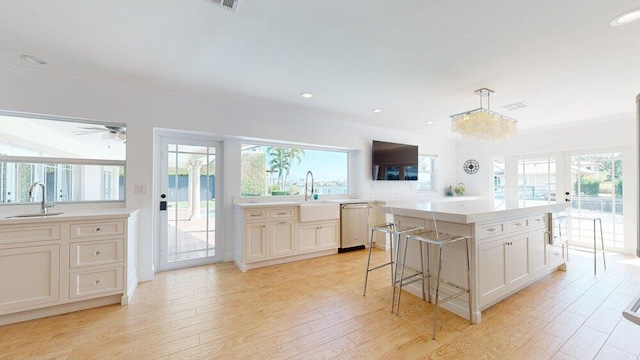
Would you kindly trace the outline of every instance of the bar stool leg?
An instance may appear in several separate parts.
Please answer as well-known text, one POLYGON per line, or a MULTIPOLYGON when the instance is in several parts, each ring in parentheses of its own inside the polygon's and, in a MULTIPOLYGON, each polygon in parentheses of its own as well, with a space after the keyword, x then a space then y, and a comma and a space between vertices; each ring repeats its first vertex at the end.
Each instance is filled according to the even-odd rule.
POLYGON ((442 245, 439 245, 439 252, 438 267, 437 280, 435 300, 434 321, 432 339, 435 340, 435 338, 437 327, 437 316, 439 300, 439 291, 441 271, 442 267, 443 253, 443 249, 442 245))
MULTIPOLYGON (((397 304, 396 309, 396 316, 397 314, 398 316, 401 297, 402 289, 406 259, 407 248, 409 235, 405 236, 405 237, 403 253, 403 259, 402 263, 400 276, 398 281, 399 283, 399 288, 397 304)), ((394 284, 394 288, 395 290, 395 286, 394 284)), ((392 311, 393 313, 393 308, 392 311)))
POLYGON ((598 219, 600 228, 601 242, 603 258, 604 269, 606 270, 607 269, 606 264, 605 250, 603 237, 602 222, 600 218, 598 219))
POLYGON ((423 242, 421 240, 419 243, 420 250, 421 268, 421 272, 420 277, 421 275, 422 294, 423 300, 425 300, 426 302, 425 283, 424 278, 425 274, 424 267, 423 246, 423 242))
POLYGON ((368 253, 367 264, 365 275, 364 288, 363 292, 363 296, 366 296, 366 290, 367 286, 368 276, 370 269, 370 263, 372 247, 374 234, 375 231, 372 227, 371 232, 371 237, 370 237, 368 253))
POLYGON ((473 324, 472 317, 472 302, 471 289, 470 268, 470 259, 468 242, 468 238, 465 238, 465 245, 467 264, 467 286, 468 292, 469 314, 469 320, 470 324, 473 324))
MULTIPOLYGON (((430 294, 431 286, 430 263, 430 249, 431 245, 428 243, 426 244, 427 254, 427 270, 426 274, 427 282, 427 300, 430 304, 431 302, 431 298, 430 294)), ((423 275, 424 277, 424 272, 423 275)))
POLYGON ((596 243, 597 245, 596 236, 596 219, 593 219, 593 239, 594 257, 594 275, 596 275, 596 271, 597 265, 596 267, 597 250, 596 243))

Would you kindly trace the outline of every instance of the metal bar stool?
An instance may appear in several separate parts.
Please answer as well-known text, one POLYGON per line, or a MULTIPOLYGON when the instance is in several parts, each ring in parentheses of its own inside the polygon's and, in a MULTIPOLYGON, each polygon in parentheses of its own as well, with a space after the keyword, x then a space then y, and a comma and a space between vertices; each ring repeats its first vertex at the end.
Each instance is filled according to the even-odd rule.
POLYGON ((594 275, 598 274, 597 273, 597 253, 602 251, 604 271, 607 269, 606 264, 605 250, 604 243, 602 225, 602 221, 600 217, 572 217, 572 219, 579 220, 593 221, 593 243, 594 265, 594 275), (599 226, 599 230, 601 243, 601 250, 597 249, 597 235, 596 222, 599 226))
POLYGON ((389 265, 391 269, 391 281, 393 289, 392 296, 392 305, 391 310, 393 312, 395 295, 395 276, 397 272, 397 265, 398 255, 396 249, 394 257, 394 248, 398 246, 400 240, 400 236, 413 232, 423 230, 423 227, 412 226, 404 227, 400 227, 393 223, 387 223, 371 227, 371 233, 368 251, 367 265, 365 275, 363 297, 366 293, 369 272, 383 267, 389 265), (371 254, 374 241, 374 236, 377 231, 391 236, 390 243, 390 258, 388 262, 371 267, 371 254))
POLYGON ((403 285, 406 285, 421 279, 414 279, 418 273, 423 282, 423 299, 424 297, 424 279, 427 279, 427 290, 429 302, 431 302, 430 289, 431 291, 431 283, 430 279, 433 275, 430 274, 430 258, 429 249, 430 245, 438 246, 438 255, 435 302, 433 331, 432 338, 435 340, 437 325, 437 313, 439 304, 468 293, 469 320, 472 325, 472 306, 470 272, 469 240, 471 236, 457 236, 438 232, 436 222, 434 217, 434 231, 429 231, 414 235, 408 234, 405 238, 400 276, 397 280, 399 287, 398 303, 396 314, 398 314, 400 303, 400 298, 403 285), (466 288, 460 286, 452 283, 441 278, 441 274, 443 257, 443 250, 444 246, 460 241, 464 241, 466 253, 466 262, 467 284, 466 288), (422 271, 404 278, 407 247, 409 240, 419 241, 421 261, 421 267, 422 271), (457 289, 460 291, 441 300, 439 298, 440 283, 444 283, 457 289), (422 248, 423 244, 427 244, 427 268, 425 276, 423 252, 422 248))

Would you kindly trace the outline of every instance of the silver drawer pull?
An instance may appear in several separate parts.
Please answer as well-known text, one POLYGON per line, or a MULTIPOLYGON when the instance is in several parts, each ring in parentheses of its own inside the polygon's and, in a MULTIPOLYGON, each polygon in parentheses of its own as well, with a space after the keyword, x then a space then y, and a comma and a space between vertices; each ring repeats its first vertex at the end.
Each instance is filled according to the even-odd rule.
POLYGON ((518 226, 522 226, 522 223, 516 223, 513 225, 518 226))
POLYGON ((494 228, 490 228, 485 230, 489 231, 487 232, 493 232, 497 230, 494 228))
POLYGON ((279 224, 288 224, 288 222, 284 221, 283 222, 279 222, 279 224))
POLYGON ((541 222, 543 220, 539 218, 535 218, 534 221, 539 222, 541 222))
POLYGON ((96 251, 92 254, 95 256, 97 256, 101 254, 101 251, 97 250, 99 251, 96 251))
POLYGON ((249 216, 254 217, 258 217, 262 215, 260 214, 252 214, 249 216))
POLYGON ((101 283, 101 281, 100 280, 96 280, 92 283, 95 285, 97 285, 101 283))
POLYGON ((94 232, 100 232, 101 230, 101 228, 99 227, 97 228, 96 229, 95 227, 94 232))
POLYGON ((278 213, 278 215, 286 215, 289 213, 285 212, 282 212, 278 213))

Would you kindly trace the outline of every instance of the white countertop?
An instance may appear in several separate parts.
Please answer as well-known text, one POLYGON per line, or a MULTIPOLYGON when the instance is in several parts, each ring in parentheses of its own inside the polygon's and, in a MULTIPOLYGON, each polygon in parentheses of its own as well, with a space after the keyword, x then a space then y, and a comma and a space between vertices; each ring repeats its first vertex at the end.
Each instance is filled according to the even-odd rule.
POLYGON ((81 220, 88 220, 109 217, 117 217, 130 216, 138 212, 138 209, 118 208, 92 209, 66 210, 61 210, 59 211, 55 209, 49 209, 50 213, 54 214, 62 211, 62 214, 54 215, 31 217, 13 217, 11 216, 27 213, 33 213, 24 211, 9 215, 0 216, 0 225, 19 224, 32 224, 56 221, 59 222, 81 220))
POLYGON ((466 224, 490 221, 494 221, 527 216, 543 213, 565 211, 570 205, 570 203, 557 203, 549 204, 544 201, 539 201, 529 200, 525 201, 513 200, 497 200, 481 199, 479 200, 469 200, 442 202, 399 202, 397 203, 389 202, 382 208, 388 212, 397 215, 416 217, 424 217, 433 212, 437 220, 466 224))
MULTIPOLYGON (((296 201, 294 200, 288 201, 270 201, 248 202, 240 202, 234 203, 235 206, 240 208, 257 207, 287 206, 297 206, 306 202, 303 200, 301 202, 300 200, 296 201)), ((350 199, 330 199, 310 200, 306 201, 308 203, 331 203, 342 204, 363 203, 367 203, 376 202, 376 200, 356 199, 350 199)))

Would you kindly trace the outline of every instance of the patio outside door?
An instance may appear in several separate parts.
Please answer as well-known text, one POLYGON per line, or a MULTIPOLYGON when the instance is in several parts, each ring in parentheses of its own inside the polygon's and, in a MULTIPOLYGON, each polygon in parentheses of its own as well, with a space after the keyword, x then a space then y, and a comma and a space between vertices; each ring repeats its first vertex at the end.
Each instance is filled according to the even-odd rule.
POLYGON ((160 182, 160 201, 159 259, 160 271, 222 261, 223 250, 216 246, 216 223, 221 224, 221 211, 216 211, 220 204, 216 200, 219 186, 216 186, 216 175, 222 174, 216 157, 220 155, 221 143, 219 142, 161 137, 160 182))
MULTIPOLYGON (((622 165, 622 152, 610 152, 602 152, 571 154, 567 158, 570 168, 570 186, 572 198, 572 211, 571 244, 589 248, 593 247, 594 226, 592 218, 600 218, 602 222, 604 244, 607 249, 619 250, 624 248, 624 239, 622 189, 623 172, 622 165)), ((598 227, 597 232, 598 246, 600 246, 600 236, 598 227)))

